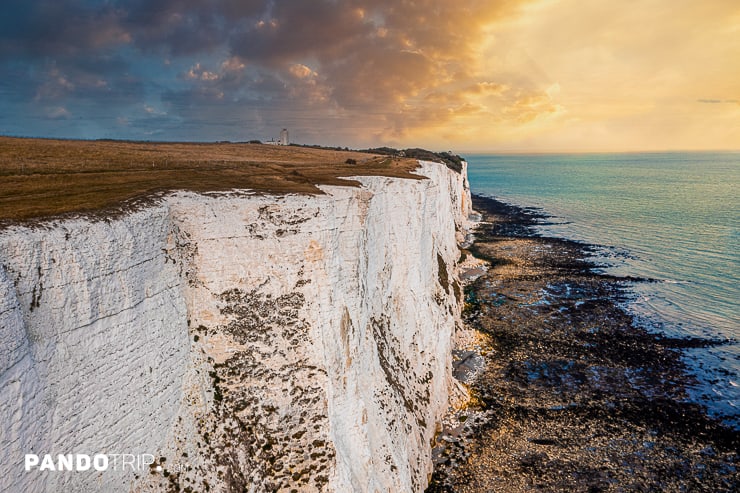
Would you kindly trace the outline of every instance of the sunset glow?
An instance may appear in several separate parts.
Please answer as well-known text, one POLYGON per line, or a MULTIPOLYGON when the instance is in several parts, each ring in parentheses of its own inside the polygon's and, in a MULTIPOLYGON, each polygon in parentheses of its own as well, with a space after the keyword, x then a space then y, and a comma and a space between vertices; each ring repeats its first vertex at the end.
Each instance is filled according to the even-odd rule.
POLYGON ((740 147, 740 3, 734 0, 694 1, 645 0, 630 2, 559 0, 364 1, 170 0, 162 1, 8 0, 0 24, 0 134, 49 137, 196 141, 266 139, 276 137, 282 127, 289 128, 294 142, 361 147, 378 145, 415 146, 463 151, 606 151, 700 149, 736 149, 740 147))

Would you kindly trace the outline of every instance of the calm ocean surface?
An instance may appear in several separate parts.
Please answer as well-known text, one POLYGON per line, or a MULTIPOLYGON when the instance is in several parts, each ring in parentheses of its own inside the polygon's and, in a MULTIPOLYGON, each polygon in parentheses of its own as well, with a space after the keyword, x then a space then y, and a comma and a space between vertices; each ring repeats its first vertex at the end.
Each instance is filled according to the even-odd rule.
POLYGON ((545 234, 576 239, 603 246, 609 273, 657 279, 658 283, 640 283, 634 286, 635 300, 628 307, 645 326, 670 335, 736 339, 733 343, 706 349, 688 349, 686 360, 700 380, 692 389, 692 398, 706 404, 713 414, 724 416, 727 422, 739 426, 740 394, 740 313, 740 152, 705 153, 564 154, 542 155, 467 155, 471 191, 517 205, 540 207, 555 217, 552 221, 562 223, 541 228, 545 234))

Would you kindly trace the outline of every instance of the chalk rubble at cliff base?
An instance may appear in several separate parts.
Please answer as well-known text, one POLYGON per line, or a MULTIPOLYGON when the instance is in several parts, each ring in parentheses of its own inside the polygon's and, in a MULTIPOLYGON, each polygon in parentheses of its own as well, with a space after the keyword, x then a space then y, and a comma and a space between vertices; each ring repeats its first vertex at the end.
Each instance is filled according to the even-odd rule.
POLYGON ((455 270, 471 204, 466 176, 437 163, 421 162, 421 180, 360 176, 361 188, 322 186, 323 196, 268 196, 239 192, 215 194, 172 193, 151 205, 110 219, 68 219, 8 228, 0 232, 0 478, 1 491, 369 491, 423 491, 432 470, 430 446, 452 389, 451 342, 460 317, 461 293, 455 270), (24 454, 111 454, 153 455, 153 463, 139 469, 74 471, 24 470, 24 454))

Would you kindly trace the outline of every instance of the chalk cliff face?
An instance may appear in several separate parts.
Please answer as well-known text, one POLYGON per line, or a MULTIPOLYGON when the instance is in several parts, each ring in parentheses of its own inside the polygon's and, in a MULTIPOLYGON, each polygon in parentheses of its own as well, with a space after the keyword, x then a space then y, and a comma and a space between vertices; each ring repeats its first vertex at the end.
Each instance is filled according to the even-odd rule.
POLYGON ((459 242, 471 204, 465 175, 435 163, 422 163, 419 180, 360 176, 361 187, 322 187, 326 195, 277 197, 235 193, 205 195, 178 191, 156 204, 109 220, 65 220, 34 227, 16 227, 0 232, 0 491, 196 491, 423 491, 431 470, 430 444, 452 388, 450 348, 462 298, 455 271, 459 242), (24 470, 23 457, 27 454, 152 454, 157 462, 144 470, 65 472, 24 470))

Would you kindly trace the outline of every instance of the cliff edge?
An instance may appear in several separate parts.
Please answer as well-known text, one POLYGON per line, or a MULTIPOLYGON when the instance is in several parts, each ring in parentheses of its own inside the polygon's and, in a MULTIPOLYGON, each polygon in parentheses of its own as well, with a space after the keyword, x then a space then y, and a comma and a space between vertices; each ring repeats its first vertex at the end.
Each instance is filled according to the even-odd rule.
POLYGON ((465 166, 459 173, 437 163, 420 162, 421 180, 385 177, 353 177, 362 187, 322 186, 323 195, 258 195, 245 191, 211 194, 174 192, 143 208, 106 219, 72 218, 4 229, 0 236, 0 491, 254 491, 423 492, 432 470, 430 445, 452 389, 451 343, 463 299, 455 268, 470 206, 465 166), (57 454, 105 455, 109 462, 104 470, 58 471, 57 454), (25 454, 52 455, 54 468, 29 467, 25 454), (133 457, 137 461, 124 468, 118 460, 133 457))

